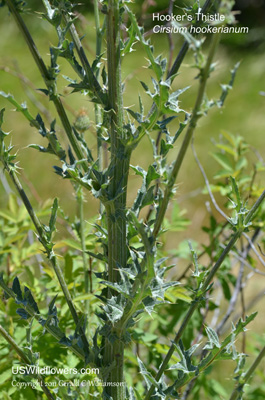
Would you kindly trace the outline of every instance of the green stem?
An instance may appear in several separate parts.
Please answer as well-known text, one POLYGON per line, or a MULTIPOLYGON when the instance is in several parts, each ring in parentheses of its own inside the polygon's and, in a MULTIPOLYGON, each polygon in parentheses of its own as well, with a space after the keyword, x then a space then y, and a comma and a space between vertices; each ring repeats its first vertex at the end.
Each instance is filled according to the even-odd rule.
MULTIPOLYGON (((74 133, 73 132, 72 127, 68 118, 64 107, 58 95, 52 97, 52 99, 56 108, 56 109, 61 121, 68 138, 70 143, 73 148, 78 160, 84 160, 86 158, 74 133)), ((84 171, 88 171, 88 166, 86 162, 87 161, 83 161, 82 164, 84 171)))
MULTIPOLYGON (((108 237, 108 280, 112 282, 117 282, 119 279, 119 275, 118 270, 119 266, 125 269, 127 260, 126 229, 126 221, 125 217, 126 205, 126 192, 125 195, 121 195, 118 199, 113 202, 111 206, 106 206, 108 237)), ((105 344, 104 365, 108 366, 114 363, 114 365, 107 379, 108 382, 116 382, 120 384, 117 386, 111 386, 106 388, 107 394, 116 400, 125 400, 124 365, 124 347, 122 334, 123 330, 121 329, 116 332, 114 331, 117 337, 114 343, 109 342, 107 337, 105 344)), ((128 159, 123 162, 117 162, 114 172, 114 177, 118 175, 117 169, 121 168, 121 172, 124 172, 123 181, 126 191, 129 166, 129 159, 130 155, 128 155, 128 159)), ((112 296, 111 291, 109 291, 109 296, 112 296)))
MULTIPOLYGON (((59 96, 56 92, 56 88, 55 79, 51 77, 47 68, 43 60, 29 31, 17 9, 12 0, 5 0, 24 38, 40 72, 43 78, 47 88, 51 94, 50 97, 54 104, 63 126, 70 143, 74 150, 76 155, 79 160, 85 159, 85 157, 78 141, 73 131, 70 123, 66 113, 59 96)), ((82 165, 85 171, 88 169, 88 168, 85 162, 83 162, 82 165)))
MULTIPOLYGON (((3 337, 13 348, 19 356, 26 364, 30 365, 32 364, 31 362, 27 356, 23 351, 17 344, 4 328, 0 325, 0 333, 3 337)), ((46 387, 44 379, 41 374, 36 374, 38 380, 41 388, 49 400, 55 400, 55 398, 49 390, 47 386, 46 387)))
POLYGON ((264 190, 251 209, 247 215, 244 221, 244 224, 245 226, 250 223, 254 216, 254 215, 260 206, 263 201, 264 201, 265 197, 265 190, 264 190))
MULTIPOLYGON (((57 259, 54 253, 52 247, 52 243, 48 242, 47 237, 43 228, 20 182, 13 170, 5 162, 4 165, 5 168, 9 174, 18 192, 37 231, 40 241, 45 249, 48 258, 53 268, 63 292, 70 311, 74 320, 76 327, 79 323, 79 319, 69 291, 66 283, 61 269, 57 262, 57 259)), ((80 328, 81 338, 83 342, 85 349, 89 350, 89 345, 86 336, 81 326, 80 328)))
POLYGON ((210 271, 201 289, 202 294, 203 293, 207 290, 209 285, 210 285, 216 273, 220 267, 223 262, 225 258, 233 247, 236 242, 241 235, 242 233, 243 232, 239 230, 234 234, 226 247, 223 251, 219 258, 213 267, 210 271))
MULTIPOLYGON (((103 145, 102 138, 101 133, 102 135, 102 130, 101 126, 102 122, 101 112, 99 104, 95 104, 94 107, 95 113, 95 117, 97 136, 97 146, 98 158, 99 170, 102 172, 105 166, 104 163, 106 156, 106 149, 103 145)), ((98 6, 99 6, 98 0, 94 0, 94 14, 95 18, 96 36, 96 56, 98 59, 101 53, 102 40, 104 29, 105 21, 102 30, 100 24, 99 14, 99 10, 98 6)), ((100 204, 100 214, 102 215, 104 207, 101 201, 100 204)), ((95 74, 97 80, 98 79, 100 70, 98 67, 95 74)))
MULTIPOLYGON (((124 118, 121 73, 120 44, 120 19, 119 0, 109 0, 108 4, 107 21, 107 54, 109 94, 109 117, 111 148, 111 164, 113 165, 110 190, 111 196, 110 204, 106 205, 106 210, 108 226, 108 280, 112 282, 117 282, 120 278, 118 271, 118 267, 125 268, 127 261, 126 224, 126 203, 127 183, 129 171, 130 152, 124 143, 126 138, 123 129, 124 118)), ((122 335, 122 331, 111 327, 117 338, 112 344, 106 336, 104 358, 103 362, 105 367, 114 364, 106 381, 113 383, 120 383, 116 386, 106 386, 106 393, 116 400, 125 400, 124 365, 124 347, 122 335)), ((111 296, 111 290, 108 295, 111 296)))
MULTIPOLYGON (((218 270, 238 239, 242 234, 247 224, 250 223, 259 207, 265 199, 265 190, 257 200, 252 207, 246 217, 242 229, 235 232, 227 245, 221 254, 219 258, 207 276, 207 277, 199 291, 196 297, 192 303, 184 319, 164 360, 163 361, 155 378, 158 382, 162 375, 165 371, 172 356, 175 350, 175 346, 179 341, 191 318, 194 312, 198 307, 202 298, 207 290, 213 279, 218 270)), ((149 400, 154 392, 155 386, 151 385, 144 400, 149 400)), ((247 374, 248 379, 249 378, 250 374, 247 374)), ((236 399, 229 399, 234 400, 236 399)))
MULTIPOLYGON (((101 126, 102 122, 100 106, 97 104, 94 105, 95 119, 96 124, 97 140, 97 147, 98 165, 99 171, 103 171, 105 166, 104 164, 106 149, 103 144, 102 139, 102 130, 101 126)), ((104 207, 103 206, 102 202, 100 202, 100 215, 102 215, 104 207)))
MULTIPOLYGON (((167 76, 167 79, 171 77, 172 76, 177 74, 180 67, 188 51, 189 47, 189 42, 187 41, 185 41, 182 46, 174 62, 172 67, 169 72, 167 76)), ((206 0, 202 8, 201 13, 204 15, 206 15, 210 10, 214 2, 213 0, 206 0)), ((201 23, 196 23, 195 26, 199 26, 200 24, 201 23)))
POLYGON ((259 365, 262 360, 265 356, 265 346, 264 346, 253 363, 245 374, 242 375, 242 378, 240 378, 239 383, 234 390, 231 395, 230 400, 237 400, 242 393, 244 387, 259 365))
MULTIPOLYGON (((99 10, 99 4, 98 0, 94 0, 94 14, 95 18, 96 36, 96 56, 99 57, 101 53, 102 39, 103 35, 103 31, 100 27, 99 10)), ((98 80, 99 72, 99 68, 96 72, 96 77, 98 80)))
MULTIPOLYGON (((30 113, 27 108, 22 107, 15 99, 11 94, 5 94, 4 92, 0 92, 0 95, 7 99, 11 104, 15 106, 17 111, 22 113, 26 119, 30 122, 30 125, 34 127, 39 130, 40 130, 41 127, 39 123, 30 113)), ((64 157, 65 153, 64 151, 57 140, 54 135, 53 135, 49 132, 47 132, 46 136, 53 151, 58 157, 60 160, 64 157)))
MULTIPOLYGON (((88 263, 86 250, 85 237, 84 211, 84 196, 82 187, 79 186, 76 191, 77 200, 79 212, 80 228, 80 234, 82 253, 83 266, 84 280, 84 284, 85 294, 89 294, 89 276, 88 263)), ((85 301, 85 313, 88 318, 89 312, 89 302, 87 298, 85 301)))
POLYGON ((28 357, 24 352, 13 339, 4 328, 0 324, 0 332, 3 337, 13 348, 18 355, 25 363, 30 365, 31 363, 31 362, 28 357))
POLYGON ((190 122, 187 131, 175 162, 167 184, 161 206, 158 213, 153 232, 153 238, 156 239, 161 227, 168 205, 172 191, 174 185, 191 140, 199 119, 201 116, 201 107, 203 102, 206 86, 207 81, 209 76, 210 70, 214 55, 216 51, 220 39, 221 33, 216 33, 218 34, 213 35, 206 64, 204 68, 201 73, 201 77, 200 84, 196 101, 195 106, 193 110, 190 122))
MULTIPOLYGON (((198 294, 192 303, 178 331, 167 354, 162 363, 155 377, 156 382, 157 380, 158 382, 162 375, 165 371, 172 356, 175 350, 175 346, 181 338, 183 333, 187 326, 193 314, 198 307, 203 296, 208 287, 217 271, 220 267, 225 258, 233 247, 237 240, 240 236, 242 232, 236 232, 232 237, 216 263, 210 272, 200 291, 200 294, 198 294)), ((145 400, 149 400, 154 392, 155 387, 153 384, 149 389, 145 398, 145 400)))

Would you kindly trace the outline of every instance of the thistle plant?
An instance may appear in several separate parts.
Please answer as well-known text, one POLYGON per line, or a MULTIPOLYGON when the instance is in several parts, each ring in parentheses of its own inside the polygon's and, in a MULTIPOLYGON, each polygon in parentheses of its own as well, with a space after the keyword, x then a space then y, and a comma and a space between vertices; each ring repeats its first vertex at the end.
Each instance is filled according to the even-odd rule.
MULTIPOLYGON (((222 152, 213 155, 225 170, 218 177, 226 181, 214 187, 210 185, 202 166, 197 159, 213 204, 222 215, 220 224, 210 215, 209 244, 200 255, 190 242, 189 255, 192 262, 178 280, 168 278, 171 266, 165 256, 164 239, 168 207, 173 197, 179 174, 200 119, 206 116, 212 107, 223 107, 226 98, 233 85, 239 64, 232 68, 228 84, 222 84, 219 99, 209 100, 206 94, 215 66, 215 58, 222 31, 211 35, 209 45, 205 45, 204 38, 185 33, 183 46, 171 66, 166 58, 157 55, 152 43, 146 37, 143 27, 139 26, 130 2, 113 0, 94 2, 96 34, 96 58, 90 61, 76 27, 77 20, 76 5, 69 2, 43 0, 42 18, 54 27, 58 43, 50 46, 50 64, 46 65, 24 20, 25 4, 19 1, 5 0, 1 5, 7 8, 25 41, 44 82, 44 88, 39 89, 54 105, 57 116, 48 121, 41 110, 35 118, 24 102, 20 105, 14 94, 0 93, 6 102, 10 102, 47 141, 46 147, 36 144, 29 145, 44 157, 55 156, 58 161, 54 168, 58 179, 71 180, 78 212, 72 225, 55 198, 48 218, 36 210, 23 186, 13 146, 7 144, 8 136, 4 129, 5 109, 0 112, 0 159, 12 186, 27 212, 28 224, 33 229, 42 248, 38 285, 40 289, 26 286, 22 292, 23 272, 15 270, 0 279, 7 306, 14 300, 18 306, 16 312, 27 325, 27 345, 23 348, 12 338, 10 326, 0 326, 0 332, 24 364, 39 366, 44 355, 37 346, 43 334, 53 338, 52 347, 61 361, 67 350, 76 366, 98 369, 100 384, 95 388, 73 380, 68 388, 47 389, 44 376, 37 374, 30 377, 42 382, 41 387, 48 398, 105 399, 187 399, 201 384, 201 379, 215 361, 233 359, 239 365, 246 356, 236 350, 235 341, 257 314, 245 316, 232 325, 232 331, 220 338, 242 286, 244 268, 248 263, 253 271, 263 274, 249 259, 250 250, 261 256, 254 243, 264 229, 264 205, 265 191, 256 184, 257 167, 252 178, 243 180, 248 161, 245 154, 247 146, 242 139, 226 134, 227 144, 218 144, 222 152), (123 60, 137 46, 141 46, 148 61, 150 80, 141 83, 143 92, 139 97, 139 108, 124 105, 123 60), (86 97, 94 111, 94 122, 83 109, 72 122, 57 85, 60 74, 59 62, 63 58, 71 67, 75 77, 65 77, 72 92, 86 97), (197 72, 197 93, 192 110, 180 109, 181 96, 189 87, 173 90, 182 63, 189 51, 193 53, 197 72), (170 305, 177 306, 168 331, 162 339, 145 348, 136 333, 143 321, 150 328, 151 317, 161 309, 170 315, 170 305), (206 320, 216 285, 222 287, 229 304, 225 318, 213 327, 206 320), (153 159, 147 169, 132 165, 131 157, 140 147, 144 138, 148 138, 153 159), (97 199, 99 214, 92 224, 86 224, 84 198, 88 192, 97 199), (133 203, 129 205, 127 198, 129 175, 135 173, 142 181, 133 203), (75 240, 57 239, 56 232, 59 216, 69 228, 75 240), (218 207, 213 192, 218 190, 230 199, 226 204, 228 215, 218 207), (89 137, 91 126, 96 128, 97 150, 90 148, 89 137), (240 261, 239 279, 231 273, 233 259, 240 261), (130 378, 128 372, 138 370, 144 379, 130 378), (151 99, 150 110, 144 111, 145 94, 151 99), (173 162, 168 161, 176 144, 178 151, 173 162), (55 297, 44 291, 45 285, 57 293, 55 297), (199 264, 202 255, 208 255, 208 263, 199 264), (60 242, 67 247, 66 253, 59 253, 60 242), (178 125, 177 131, 172 134, 172 121, 178 125), (202 348, 199 343, 205 337, 207 341, 202 348), (229 278, 234 291, 232 296, 228 282, 229 278), (196 329, 191 323, 199 320, 196 329), (228 160, 232 153, 235 160, 228 160)), ((198 25, 197 14, 219 12, 226 17, 222 24, 234 22, 233 1, 212 2, 207 0, 201 10, 197 2, 187 10, 191 18, 191 26, 198 25)), ((246 373, 241 371, 230 399, 240 398, 247 382, 264 355, 263 349, 253 365, 246 373)), ((159 323, 154 337, 163 330, 159 323)), ((183 221, 177 208, 177 218, 183 221)), ((93 383, 94 375, 87 380, 93 383)), ((29 237, 23 236, 24 244, 29 237)))

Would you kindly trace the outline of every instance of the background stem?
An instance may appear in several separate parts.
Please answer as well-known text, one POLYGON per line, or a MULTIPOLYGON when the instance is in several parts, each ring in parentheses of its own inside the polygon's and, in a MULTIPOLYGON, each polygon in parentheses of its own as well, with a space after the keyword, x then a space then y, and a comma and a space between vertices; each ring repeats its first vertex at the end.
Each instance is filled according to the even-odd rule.
POLYGON ((202 114, 200 112, 205 92, 206 86, 207 81, 209 77, 210 69, 220 38, 221 34, 217 33, 218 34, 213 35, 206 64, 204 68, 201 72, 200 84, 196 101, 188 128, 182 144, 175 162, 166 187, 162 203, 158 213, 154 227, 153 234, 154 239, 156 238, 160 230, 168 205, 174 184, 175 184, 178 174, 185 156, 198 121, 202 114))
POLYGON ((245 385, 253 374, 265 355, 265 346, 264 346, 253 363, 245 374, 243 374, 242 378, 239 383, 234 390, 231 395, 230 400, 237 400, 242 393, 245 385))
MULTIPOLYGON (((45 330, 47 330, 58 342, 65 337, 64 333, 54 325, 50 324, 46 322, 44 326, 45 330)), ((28 305, 22 305, 23 307, 31 317, 34 317, 43 328, 43 319, 41 315, 37 314, 36 313, 33 309, 33 308, 28 305)), ((83 351, 76 344, 74 345, 69 346, 69 349, 82 360, 85 361, 85 356, 83 351)), ((2 277, 0 275, 0 285, 4 291, 6 293, 15 300, 16 300, 16 296, 12 290, 8 287, 6 285, 3 281, 2 277)))
MULTIPOLYGON (((22 186, 16 175, 12 169, 10 169, 9 165, 5 164, 5 168, 9 174, 19 195, 21 198, 34 225, 36 229, 39 236, 39 239, 46 251, 47 256, 53 268, 58 280, 73 318, 76 326, 80 325, 79 324, 79 318, 66 283, 61 269, 57 262, 57 259, 53 251, 51 243, 48 242, 45 232, 22 186)), ((82 327, 80 327, 81 338, 84 344, 84 348, 88 351, 89 345, 86 337, 82 327)))
MULTIPOLYGON (((175 350, 175 346, 179 341, 183 333, 195 310, 197 309, 204 294, 209 288, 209 286, 218 270, 221 266, 226 257, 232 249, 238 239, 243 233, 244 227, 248 223, 250 223, 258 208, 261 205, 265 198, 265 190, 254 204, 246 216, 243 224, 243 228, 240 229, 234 233, 229 242, 225 248, 217 261, 207 276, 198 293, 192 303, 176 335, 172 344, 155 377, 158 382, 162 375, 165 371, 172 356, 175 350)), ((149 400, 151 397, 156 387, 152 384, 147 393, 145 400, 149 400)), ((234 398, 229 400, 235 400, 234 398)))
MULTIPOLYGON (((76 155, 79 160, 85 159, 85 157, 77 139, 74 133, 69 120, 66 113, 59 96, 56 92, 56 83, 54 78, 50 76, 49 72, 44 62, 30 33, 21 16, 14 5, 12 0, 5 0, 21 32, 35 61, 38 68, 43 78, 47 88, 50 93, 50 98, 53 102, 55 106, 67 136, 72 147, 76 155)), ((87 166, 86 163, 82 163, 84 170, 87 170, 87 166)))
MULTIPOLYGON (((83 189, 80 185, 76 191, 77 200, 79 216, 80 226, 80 237, 82 252, 83 267, 84 279, 84 286, 85 294, 89 294, 89 278, 88 259, 86 251, 85 234, 85 229, 84 208, 84 196, 83 189)), ((89 301, 87 298, 85 301, 85 310, 86 318, 88 318, 89 312, 89 301)))

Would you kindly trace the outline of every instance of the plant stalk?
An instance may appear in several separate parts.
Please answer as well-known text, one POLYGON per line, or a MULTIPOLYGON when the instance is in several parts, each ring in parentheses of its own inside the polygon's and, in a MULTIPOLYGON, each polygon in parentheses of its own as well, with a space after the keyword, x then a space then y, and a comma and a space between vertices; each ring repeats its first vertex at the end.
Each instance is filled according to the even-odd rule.
MULTIPOLYGON (((17 9, 12 0, 5 0, 26 42, 30 51, 39 70, 50 93, 50 98, 53 102, 55 106, 67 136, 72 147, 78 159, 81 160, 85 159, 83 152, 79 143, 74 133, 69 120, 66 113, 59 96, 56 92, 56 86, 55 79, 51 77, 47 68, 29 31, 17 9)), ((88 168, 86 162, 83 162, 82 165, 86 172, 88 168)))
POLYGON ((255 203, 251 209, 248 213, 246 217, 244 222, 245 224, 246 225, 250 223, 258 209, 264 200, 265 198, 265 190, 264 190, 255 203))
MULTIPOLYGON (((63 275, 61 268, 58 264, 56 256, 52 248, 52 244, 48 243, 46 235, 44 230, 21 184, 14 171, 5 163, 4 165, 11 178, 16 189, 23 202, 32 221, 35 227, 39 237, 39 239, 45 249, 48 258, 53 268, 63 292, 70 311, 74 320, 76 327, 79 323, 79 318, 63 275)), ((86 336, 81 326, 80 328, 81 338, 83 342, 85 349, 89 350, 89 345, 86 336)))
MULTIPOLYGON (((37 314, 33 308, 27 305, 22 305, 22 306, 27 312, 30 316, 35 318, 41 326, 53 336, 58 342, 65 337, 64 333, 54 325, 47 323, 43 326, 43 319, 41 315, 37 314)), ((74 354, 84 361, 85 361, 85 356, 81 349, 76 345, 72 345, 68 347, 74 354)), ((10 297, 12 297, 16 301, 16 297, 12 290, 5 284, 2 278, 2 276, 0 276, 0 285, 4 291, 10 297)))
POLYGON ((233 391, 231 395, 230 400, 237 400, 242 392, 244 387, 259 365, 262 360, 265 356, 265 346, 264 346, 253 363, 245 374, 243 374, 241 379, 239 379, 239 382, 235 389, 233 391))
MULTIPOLYGON (((165 371, 172 356, 176 348, 175 346, 177 345, 193 314, 198 307, 203 297, 204 292, 206 291, 215 274, 221 265, 225 258, 233 247, 239 237, 241 233, 237 231, 232 237, 230 241, 226 247, 223 251, 220 257, 210 272, 205 282, 200 290, 201 294, 197 295, 193 301, 179 329, 166 356, 163 361, 154 379, 158 382, 161 377, 165 371)), ((145 400, 150 400, 151 397, 154 391, 155 387, 153 384, 149 389, 145 398, 145 400)))
MULTIPOLYGON (((83 189, 80 185, 76 191, 77 201, 79 214, 80 228, 80 237, 82 252, 83 269, 84 277, 84 286, 85 294, 89 294, 89 276, 88 263, 86 249, 85 236, 85 232, 84 205, 84 196, 83 189)), ((89 301, 87 298, 85 301, 85 312, 87 318, 89 314, 89 301)))
MULTIPOLYGON (((0 333, 7 342, 11 345, 18 355, 27 365, 31 365, 32 364, 28 357, 27 356, 23 351, 17 344, 4 328, 0 325, 0 333)), ((44 378, 40 374, 36 374, 37 380, 39 381, 40 385, 41 388, 49 400, 55 400, 55 398, 45 384, 44 378)))
MULTIPOLYGON (((189 47, 189 42, 186 40, 183 44, 167 76, 167 79, 171 77, 172 76, 177 74, 180 67, 188 51, 189 47)), ((206 0, 201 10, 202 15, 203 14, 207 14, 210 10, 214 2, 213 0, 206 0)), ((194 25, 197 26, 200 24, 198 23, 194 25)))
POLYGON ((189 124, 187 131, 175 162, 167 184, 161 206, 158 213, 154 227, 153 234, 154 241, 155 240, 160 230, 168 205, 172 191, 174 185, 176 180, 183 161, 189 146, 192 137, 197 125, 198 120, 202 116, 201 112, 201 108, 203 101, 207 82, 209 75, 212 62, 217 48, 219 43, 221 34, 218 33, 213 35, 206 64, 201 73, 200 84, 196 101, 189 124))
MULTIPOLYGON (((155 380, 158 382, 162 375, 165 371, 172 356, 175 350, 175 346, 179 341, 184 331, 194 312, 198 307, 202 298, 203 298, 204 294, 208 289, 215 275, 226 257, 232 249, 238 239, 242 234, 245 229, 246 225, 250 223, 259 207, 265 199, 265 189, 261 195, 254 204, 248 213, 244 221, 243 227, 235 232, 229 242, 225 248, 217 261, 207 276, 199 292, 193 301, 178 331, 168 352, 159 369, 157 375, 156 373, 155 380)), ((155 389, 155 385, 151 385, 144 400, 150 400, 151 397, 155 389)), ((236 399, 229 399, 234 400, 236 399)))
MULTIPOLYGON (((101 133, 102 128, 101 127, 102 121, 101 110, 99 104, 94 105, 97 139, 97 147, 98 159, 99 171, 103 171, 105 167, 104 162, 107 159, 106 148, 103 143, 101 133)), ((96 38, 96 58, 99 58, 101 54, 102 43, 103 31, 104 33, 105 20, 101 30, 100 24, 99 11, 98 5, 99 6, 98 0, 94 0, 94 14, 95 18, 96 38)), ((101 201, 100 204, 100 214, 103 214, 104 207, 101 201)), ((99 67, 95 73, 96 78, 98 81, 100 71, 99 67)))
MULTIPOLYGON (((119 0, 109 0, 108 4, 107 21, 107 51, 109 106, 109 120, 110 130, 112 174, 110 186, 111 199, 110 204, 106 206, 108 237, 108 280, 112 282, 118 282, 120 278, 118 268, 126 268, 127 258, 126 225, 126 199, 130 157, 130 150, 127 149, 125 143, 125 135, 123 129, 124 117, 121 72, 120 45, 120 19, 119 0)), ((117 400, 125 400, 124 365, 124 345, 121 330, 115 330, 115 326, 109 326, 116 335, 116 340, 112 344, 106 336, 105 341, 104 366, 114 365, 106 380, 112 383, 117 383, 117 386, 106 386, 106 394, 117 400)), ((113 296, 113 292, 109 290, 109 297, 113 296)))

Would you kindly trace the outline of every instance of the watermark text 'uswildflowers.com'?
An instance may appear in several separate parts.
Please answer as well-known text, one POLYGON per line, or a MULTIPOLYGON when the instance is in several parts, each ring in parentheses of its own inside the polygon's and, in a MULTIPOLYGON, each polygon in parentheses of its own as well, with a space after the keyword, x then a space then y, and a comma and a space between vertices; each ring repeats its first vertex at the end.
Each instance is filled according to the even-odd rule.
POLYGON ((66 375, 71 374, 77 375, 75 374, 99 375, 99 368, 82 368, 79 370, 76 368, 72 368, 66 367, 62 368, 46 366, 45 367, 41 367, 33 365, 29 365, 25 366, 13 366, 12 368, 12 372, 14 375, 19 374, 31 374, 52 375, 58 375, 62 374, 66 375))

